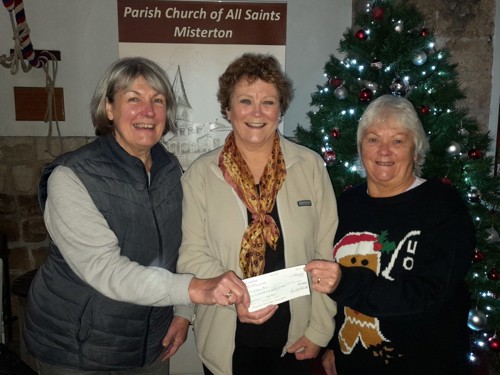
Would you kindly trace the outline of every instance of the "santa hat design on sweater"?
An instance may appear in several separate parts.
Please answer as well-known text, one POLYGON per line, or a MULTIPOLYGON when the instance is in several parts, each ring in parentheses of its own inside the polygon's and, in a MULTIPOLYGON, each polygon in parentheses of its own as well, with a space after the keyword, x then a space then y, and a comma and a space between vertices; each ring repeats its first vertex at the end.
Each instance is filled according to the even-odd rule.
POLYGON ((379 261, 381 252, 388 252, 394 250, 395 246, 394 243, 387 241, 387 231, 384 231, 379 235, 368 232, 352 232, 345 235, 333 248, 333 255, 335 260, 343 264, 342 259, 348 256, 356 256, 357 257, 370 256, 372 263, 374 259, 377 259, 377 264, 370 264, 369 268, 373 270, 378 276, 380 269, 379 261))

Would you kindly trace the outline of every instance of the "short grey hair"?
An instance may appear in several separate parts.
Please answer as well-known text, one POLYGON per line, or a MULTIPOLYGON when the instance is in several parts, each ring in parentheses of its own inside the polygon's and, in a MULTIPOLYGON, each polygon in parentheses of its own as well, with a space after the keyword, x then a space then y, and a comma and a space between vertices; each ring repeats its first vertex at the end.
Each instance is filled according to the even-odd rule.
POLYGON ((415 149, 415 161, 413 169, 415 176, 420 176, 425 162, 426 155, 429 149, 429 142, 424 130, 423 126, 413 105, 408 99, 398 96, 387 94, 379 97, 371 102, 365 110, 359 122, 357 130, 357 146, 359 155, 361 155, 361 146, 362 140, 366 132, 371 125, 383 123, 390 118, 399 126, 403 129, 410 132, 413 137, 415 149))
POLYGON ((176 128, 176 104, 175 97, 171 83, 165 71, 156 63, 146 58, 140 57, 125 57, 117 60, 110 65, 99 81, 91 100, 90 109, 92 121, 96 135, 101 136, 114 132, 114 124, 108 120, 106 109, 106 100, 113 104, 116 94, 129 88, 133 84, 136 79, 141 77, 155 90, 166 97, 166 102, 167 118, 163 135, 176 128))

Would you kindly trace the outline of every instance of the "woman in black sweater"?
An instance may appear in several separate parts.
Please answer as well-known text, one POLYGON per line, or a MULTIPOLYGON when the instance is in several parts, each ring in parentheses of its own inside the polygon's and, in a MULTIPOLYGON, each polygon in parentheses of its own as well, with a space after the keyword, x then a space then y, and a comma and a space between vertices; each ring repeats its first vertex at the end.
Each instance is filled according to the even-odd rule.
POLYGON ((357 138, 358 149, 367 175, 367 182, 349 190, 341 195, 338 207, 339 223, 334 249, 335 262, 313 261, 306 266, 312 277, 314 290, 327 293, 337 302, 336 332, 322 361, 327 374, 349 375, 366 374, 405 374, 468 374, 467 355, 469 344, 467 321, 470 300, 464 278, 471 264, 475 247, 474 227, 465 204, 456 189, 437 180, 425 180, 419 177, 429 145, 413 105, 407 99, 385 94, 374 101, 367 107, 359 123, 357 138))

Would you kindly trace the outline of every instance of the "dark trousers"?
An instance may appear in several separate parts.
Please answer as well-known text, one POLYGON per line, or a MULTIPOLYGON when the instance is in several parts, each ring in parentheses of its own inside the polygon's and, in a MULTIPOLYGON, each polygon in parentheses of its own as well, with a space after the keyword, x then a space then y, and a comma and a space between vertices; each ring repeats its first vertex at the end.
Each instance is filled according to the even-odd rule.
POLYGON ((160 357, 149 365, 144 367, 127 370, 105 371, 95 371, 77 370, 48 364, 43 362, 37 361, 38 371, 38 375, 169 375, 169 361, 162 362, 160 357))
MULTIPOLYGON (((243 346, 238 343, 233 354, 233 375, 276 375, 280 374, 295 375, 311 375, 313 360, 297 360, 294 354, 286 354, 281 358, 282 348, 256 348, 243 346)), ((203 367, 205 375, 214 375, 204 365, 203 367)))

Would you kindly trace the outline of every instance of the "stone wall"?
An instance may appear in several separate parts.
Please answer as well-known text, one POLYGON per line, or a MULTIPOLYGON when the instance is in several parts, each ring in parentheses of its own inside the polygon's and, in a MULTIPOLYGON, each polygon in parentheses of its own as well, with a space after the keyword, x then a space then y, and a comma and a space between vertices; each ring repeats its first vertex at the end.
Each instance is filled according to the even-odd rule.
MULTIPOLYGON (((417 7, 426 20, 425 27, 432 31, 436 39, 437 49, 447 49, 451 55, 450 62, 457 64, 458 79, 467 98, 458 104, 469 110, 470 115, 478 121, 482 129, 488 130, 489 116, 489 109, 492 85, 493 42, 495 9, 496 5, 496 0, 407 0, 417 7)), ((354 0, 353 5, 353 17, 359 12, 365 9, 367 0, 354 0)))
MULTIPOLYGON (((0 137, 0 230, 6 235, 10 252, 9 257, 10 278, 11 282, 24 273, 38 267, 43 261, 47 254, 48 237, 38 203, 37 194, 37 185, 44 165, 54 159, 56 155, 78 148, 88 142, 92 138, 78 137, 63 138, 29 137, 0 137)), ((17 301, 13 297, 13 315, 17 315, 17 301)))
POLYGON ((450 62, 458 64, 457 69, 461 85, 466 97, 460 104, 469 109, 471 116, 476 119, 484 130, 488 130, 489 112, 492 84, 493 42, 496 0, 410 0, 426 18, 428 28, 433 30, 439 48, 446 48, 451 54, 450 62))

